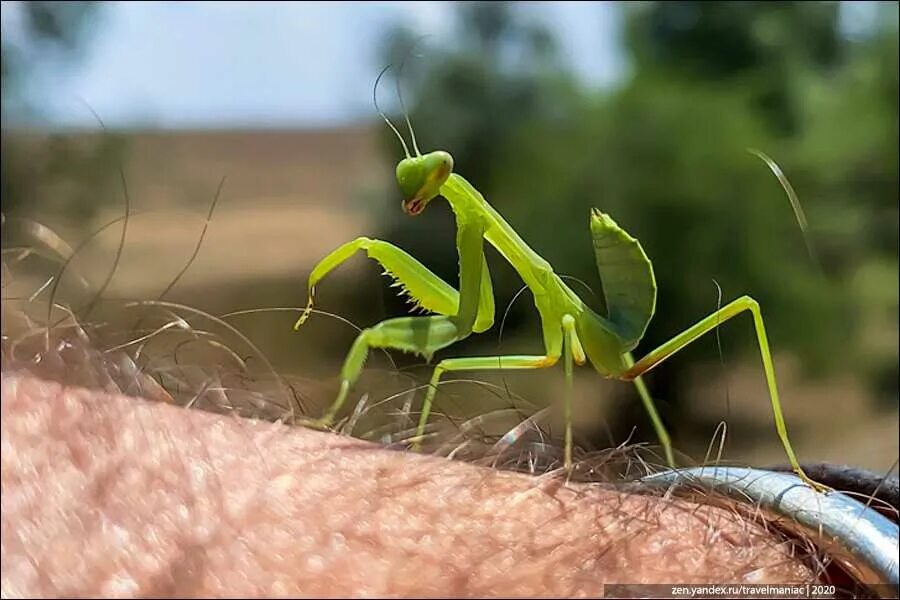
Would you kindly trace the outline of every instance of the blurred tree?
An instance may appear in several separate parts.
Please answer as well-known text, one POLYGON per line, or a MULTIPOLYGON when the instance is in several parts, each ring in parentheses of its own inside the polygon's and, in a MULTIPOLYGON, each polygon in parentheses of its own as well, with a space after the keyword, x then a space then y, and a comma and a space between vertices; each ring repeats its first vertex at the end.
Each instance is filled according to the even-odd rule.
POLYGON ((751 79, 757 86, 754 100, 769 119, 769 123, 783 133, 792 133, 799 117, 794 80, 805 69, 829 70, 839 64, 843 54, 843 47, 838 30, 839 4, 835 2, 714 2, 685 1, 640 3, 628 6, 629 15, 627 37, 638 72, 663 71, 672 76, 690 81, 710 81, 743 85, 751 79))
POLYGON ((863 9, 862 15, 849 13, 847 19, 861 20, 863 27, 854 24, 855 33, 847 33, 844 67, 830 77, 807 81, 804 89, 805 109, 801 133, 794 147, 795 161, 815 203, 813 207, 822 256, 852 299, 854 311, 851 317, 860 346, 851 348, 852 369, 872 383, 882 406, 898 408, 898 248, 900 240, 900 212, 897 201, 900 191, 898 93, 898 6, 897 2, 844 6, 849 11, 863 9))
POLYGON ((2 148, 3 159, 0 171, 0 189, 3 213, 11 215, 24 215, 43 221, 49 214, 68 219, 74 224, 87 223, 104 201, 117 198, 112 192, 118 181, 116 173, 125 146, 123 137, 110 134, 94 135, 42 131, 29 124, 40 123, 41 98, 36 95, 34 84, 44 73, 45 66, 69 66, 81 57, 80 51, 91 33, 101 11, 98 2, 21 2, 3 9, 16 12, 4 25, 2 44, 2 113, 3 123, 2 148))

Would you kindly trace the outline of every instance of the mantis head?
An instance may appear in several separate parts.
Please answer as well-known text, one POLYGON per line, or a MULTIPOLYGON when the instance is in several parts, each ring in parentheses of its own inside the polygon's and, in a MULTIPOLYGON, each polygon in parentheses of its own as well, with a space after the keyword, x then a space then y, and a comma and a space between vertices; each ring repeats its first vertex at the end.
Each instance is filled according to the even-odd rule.
POLYGON ((428 202, 438 195, 441 187, 445 183, 452 171, 454 163, 451 155, 444 151, 435 151, 420 156, 408 157, 400 161, 396 169, 397 180, 404 197, 402 205, 405 212, 410 215, 417 215, 423 211, 428 202))

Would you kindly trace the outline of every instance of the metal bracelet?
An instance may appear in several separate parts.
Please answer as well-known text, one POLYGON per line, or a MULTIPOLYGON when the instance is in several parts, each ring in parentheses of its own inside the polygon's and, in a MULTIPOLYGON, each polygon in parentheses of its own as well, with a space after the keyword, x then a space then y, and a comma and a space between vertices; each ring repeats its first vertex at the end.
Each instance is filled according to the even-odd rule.
POLYGON ((898 557, 900 550, 900 529, 897 524, 874 509, 838 491, 822 493, 805 484, 795 474, 725 466, 709 466, 696 468, 672 470, 645 477, 640 481, 650 486, 668 488, 679 486, 716 491, 736 500, 753 504, 768 517, 777 519, 780 526, 794 534, 807 538, 820 550, 832 558, 860 583, 873 586, 873 591, 885 597, 895 597, 900 580, 898 557))

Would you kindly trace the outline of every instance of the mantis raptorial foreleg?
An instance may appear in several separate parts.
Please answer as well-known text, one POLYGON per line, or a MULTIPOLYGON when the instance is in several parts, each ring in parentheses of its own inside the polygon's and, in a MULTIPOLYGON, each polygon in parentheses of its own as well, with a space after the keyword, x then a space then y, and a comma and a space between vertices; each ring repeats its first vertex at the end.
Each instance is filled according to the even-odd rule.
POLYGON ((725 321, 745 311, 751 311, 756 332, 769 392, 777 432, 790 462, 796 473, 808 483, 816 487, 822 487, 807 477, 800 466, 790 442, 777 388, 774 367, 765 328, 759 305, 756 300, 748 296, 743 296, 726 305, 651 352, 635 363, 619 377, 622 379, 631 380, 659 365, 672 355, 720 325, 725 321))
MULTIPOLYGON (((385 267, 420 305, 433 311, 447 313, 439 316, 394 318, 362 331, 354 343, 344 363, 338 395, 325 415, 315 423, 326 426, 332 422, 345 401, 350 389, 359 377, 370 347, 387 348, 418 354, 430 360, 434 353, 468 336, 474 329, 490 327, 493 322, 494 303, 483 247, 483 225, 477 221, 459 224, 457 239, 460 261, 460 293, 455 290, 402 250, 386 242, 364 238, 359 238, 338 248, 317 265, 310 277, 308 310, 311 309, 313 291, 317 282, 334 268, 351 257, 356 251, 363 249, 385 267)), ((297 321, 297 326, 303 323, 307 312, 297 321)))
MULTIPOLYGON (((376 260, 418 306, 438 314, 450 316, 457 314, 460 304, 459 292, 436 275, 421 263, 403 250, 386 241, 364 237, 360 237, 338 247, 319 262, 309 277, 308 290, 309 298, 307 308, 295 324, 295 330, 310 317, 316 285, 331 271, 354 256, 358 252, 364 250, 370 258, 376 260)), ((494 305, 490 275, 486 264, 483 260, 478 315, 473 330, 480 332, 490 327, 493 323, 494 305)))

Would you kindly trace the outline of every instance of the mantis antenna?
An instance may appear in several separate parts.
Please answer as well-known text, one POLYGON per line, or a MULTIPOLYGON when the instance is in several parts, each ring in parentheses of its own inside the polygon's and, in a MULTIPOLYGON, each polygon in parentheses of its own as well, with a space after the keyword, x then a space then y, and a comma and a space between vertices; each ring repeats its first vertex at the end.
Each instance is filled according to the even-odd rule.
MULTIPOLYGON (((395 134, 401 142, 404 152, 407 158, 411 158, 410 152, 406 143, 399 131, 380 108, 377 99, 377 91, 380 80, 391 67, 391 65, 386 65, 382 70, 377 77, 373 89, 373 102, 378 113, 381 117, 395 134)), ((415 143, 415 139, 413 135, 413 139, 415 143)))
MULTIPOLYGON (((417 156, 421 156, 420 150, 419 150, 409 114, 402 96, 401 81, 402 72, 406 62, 407 55, 400 64, 396 79, 396 89, 400 105, 404 115, 411 137, 413 147, 417 156)), ((418 40, 413 44, 413 48, 418 41, 418 40)), ((411 47, 410 52, 413 51, 411 47)), ((422 36, 418 39, 421 40, 422 36)))

